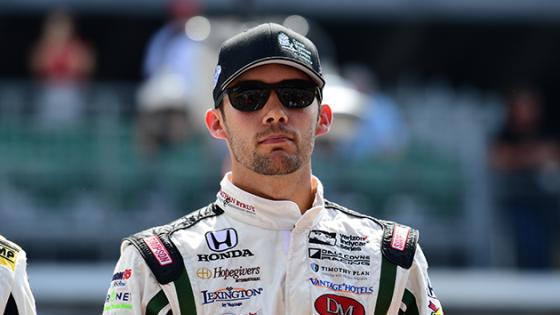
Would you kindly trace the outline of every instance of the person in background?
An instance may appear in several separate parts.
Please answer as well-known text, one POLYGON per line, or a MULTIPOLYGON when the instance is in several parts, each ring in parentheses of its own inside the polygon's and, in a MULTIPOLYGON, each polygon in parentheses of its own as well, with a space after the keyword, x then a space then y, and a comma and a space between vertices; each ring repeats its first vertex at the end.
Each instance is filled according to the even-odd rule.
POLYGON ((34 297, 30 289, 26 270, 27 266, 27 262, 26 253, 19 246, 0 235, 0 314, 9 315, 36 315, 36 310, 34 297))
POLYGON ((405 151, 409 142, 409 132, 407 124, 400 109, 394 100, 383 92, 378 85, 375 75, 368 69, 367 65, 354 64, 350 64, 343 67, 342 73, 343 77, 353 83, 356 89, 366 96, 360 118, 357 122, 355 136, 342 150, 346 152, 348 157, 355 159, 380 158, 390 158, 397 156, 405 151), (362 135, 368 135, 366 138, 362 135))
POLYGON ((490 149, 490 164, 496 175, 496 188, 498 207, 511 228, 517 258, 516 263, 519 268, 540 269, 546 269, 552 267, 554 242, 558 219, 558 187, 554 183, 559 171, 560 153, 557 140, 545 130, 542 118, 542 101, 538 92, 531 88, 521 88, 513 91, 508 99, 507 114, 507 119, 504 125, 495 138, 490 149))
MULTIPOLYGON (((211 73, 215 59, 215 53, 208 48, 207 38, 209 34, 204 33, 204 28, 210 26, 205 24, 206 19, 202 17, 196 18, 197 14, 202 14, 202 5, 196 0, 172 0, 168 2, 169 20, 151 36, 148 42, 143 63, 143 76, 147 80, 169 74, 173 74, 183 85, 184 90, 188 93, 193 101, 188 103, 190 112, 193 117, 203 118, 206 108, 204 104, 211 102, 209 86, 212 80, 211 73)), ((200 132, 205 130, 200 118, 194 125, 200 132)))
POLYGON ((40 39, 33 49, 31 56, 31 68, 35 78, 39 81, 40 87, 37 104, 37 118, 41 124, 50 125, 69 124, 76 123, 81 117, 84 111, 85 103, 82 89, 95 69, 95 55, 90 45, 75 33, 75 27, 71 16, 65 10, 56 10, 49 14, 45 22, 40 39))
POLYGON ((189 104, 192 102, 180 77, 173 73, 163 73, 153 77, 144 83, 139 90, 138 95, 138 105, 137 131, 139 146, 142 157, 149 159, 156 159, 167 150, 185 145, 189 138, 195 131, 192 120, 192 115, 189 104))

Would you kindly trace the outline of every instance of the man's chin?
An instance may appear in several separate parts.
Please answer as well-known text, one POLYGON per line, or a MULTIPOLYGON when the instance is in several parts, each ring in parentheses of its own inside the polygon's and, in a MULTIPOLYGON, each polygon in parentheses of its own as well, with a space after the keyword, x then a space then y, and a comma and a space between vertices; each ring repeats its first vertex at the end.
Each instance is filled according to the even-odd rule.
POLYGON ((276 153, 271 156, 259 158, 255 159, 253 166, 253 170, 258 173, 262 175, 277 176, 284 175, 288 175, 294 173, 302 166, 298 158, 291 155, 289 155, 284 152, 281 153, 276 153))

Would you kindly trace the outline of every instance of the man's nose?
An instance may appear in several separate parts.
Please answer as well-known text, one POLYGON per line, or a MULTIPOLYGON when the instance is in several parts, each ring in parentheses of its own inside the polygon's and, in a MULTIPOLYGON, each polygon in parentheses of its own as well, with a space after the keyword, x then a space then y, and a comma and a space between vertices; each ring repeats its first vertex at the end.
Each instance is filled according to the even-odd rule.
POLYGON ((277 95, 275 91, 271 91, 271 95, 270 95, 268 100, 263 109, 264 109, 265 113, 263 117, 263 123, 266 124, 280 123, 284 123, 284 124, 288 122, 288 116, 285 108, 282 104, 277 95))

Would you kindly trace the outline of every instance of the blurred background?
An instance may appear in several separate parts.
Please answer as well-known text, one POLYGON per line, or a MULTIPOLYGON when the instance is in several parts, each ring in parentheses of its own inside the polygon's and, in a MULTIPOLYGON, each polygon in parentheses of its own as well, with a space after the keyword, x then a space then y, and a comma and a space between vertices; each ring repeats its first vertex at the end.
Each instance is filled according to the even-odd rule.
POLYGON ((218 47, 225 38, 264 21, 281 23, 309 37, 318 45, 327 79, 325 102, 333 106, 336 122, 330 135, 318 139, 312 167, 324 183, 327 198, 379 218, 398 221, 420 229, 422 246, 431 266, 431 280, 448 314, 560 314, 560 206, 559 96, 560 68, 560 2, 545 0, 484 1, 480 0, 435 1, 390 0, 304 1, 239 0, 173 1, 145 0, 98 1, 72 0, 1 0, 0 11, 0 233, 28 250, 30 282, 41 314, 100 314, 119 250, 120 239, 145 228, 166 223, 214 200, 221 177, 227 166, 225 145, 208 137, 202 115, 212 104, 211 91, 218 47))

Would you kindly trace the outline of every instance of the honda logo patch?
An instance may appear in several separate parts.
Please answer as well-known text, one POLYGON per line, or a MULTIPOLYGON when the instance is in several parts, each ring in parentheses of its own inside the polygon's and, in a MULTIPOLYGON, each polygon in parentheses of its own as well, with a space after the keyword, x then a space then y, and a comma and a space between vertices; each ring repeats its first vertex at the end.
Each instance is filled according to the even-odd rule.
POLYGON ((232 228, 227 228, 227 229, 211 232, 207 232, 205 235, 207 244, 210 249, 215 252, 222 252, 235 247, 238 243, 238 238, 236 230, 232 228))

